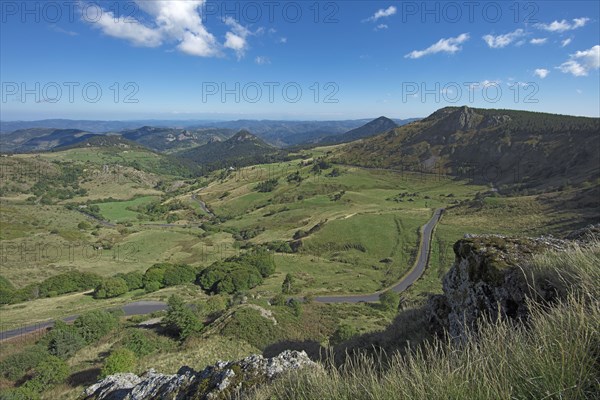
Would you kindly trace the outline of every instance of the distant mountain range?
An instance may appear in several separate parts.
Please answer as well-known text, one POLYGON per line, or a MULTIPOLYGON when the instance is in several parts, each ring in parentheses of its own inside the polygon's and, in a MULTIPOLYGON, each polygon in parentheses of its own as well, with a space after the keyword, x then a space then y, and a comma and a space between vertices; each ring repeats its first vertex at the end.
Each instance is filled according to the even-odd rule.
POLYGON ((208 126, 169 127, 157 126, 143 126, 132 129, 124 129, 118 132, 97 133, 97 128, 115 127, 116 122, 97 123, 97 121, 79 121, 51 120, 28 123, 32 125, 47 123, 51 125, 61 124, 75 126, 87 126, 95 129, 86 130, 71 128, 33 127, 20 129, 0 135, 0 149, 4 152, 25 152, 46 151, 58 147, 74 145, 94 135, 119 135, 155 151, 166 153, 175 153, 214 142, 225 141, 241 130, 249 131, 267 143, 279 147, 286 147, 300 144, 341 143, 383 132, 412 120, 399 120, 395 122, 383 116, 373 121, 367 120, 337 121, 249 121, 210 122, 203 124, 208 126))

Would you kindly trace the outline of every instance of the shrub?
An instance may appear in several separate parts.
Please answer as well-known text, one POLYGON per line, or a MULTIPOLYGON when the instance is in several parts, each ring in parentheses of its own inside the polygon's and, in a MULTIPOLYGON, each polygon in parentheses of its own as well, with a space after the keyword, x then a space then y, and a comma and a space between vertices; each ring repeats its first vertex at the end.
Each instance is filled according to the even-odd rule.
POLYGON ((108 312, 100 310, 91 311, 81 315, 74 321, 74 325, 87 344, 90 344, 95 342, 107 334, 118 326, 117 318, 108 312))
POLYGON ((38 346, 32 346, 18 353, 12 354, 6 357, 0 364, 0 369, 2 376, 12 381, 15 381, 24 376, 29 371, 38 365, 43 360, 49 356, 44 349, 38 346))
POLYGON ((56 321, 52 330, 48 335, 46 339, 48 343, 47 347, 48 353, 63 359, 66 359, 72 356, 79 350, 85 346, 85 340, 78 332, 75 327, 67 325, 64 321, 56 321))
POLYGON ((155 349, 153 343, 148 339, 144 333, 138 329, 134 329, 128 333, 123 342, 123 347, 131 351, 138 357, 142 357, 152 353, 155 349))
POLYGON ((0 399, 5 400, 37 400, 41 399, 40 394, 34 389, 30 387, 26 386, 22 386, 17 388, 7 390, 0 393, 0 399))
POLYGON ((273 297, 270 301, 270 304, 274 306, 284 306, 286 302, 286 300, 285 296, 282 295, 284 294, 277 294, 277 295, 273 297))
POLYGON ((34 372, 33 379, 27 383, 29 387, 36 388, 41 392, 49 386, 63 382, 70 374, 70 369, 66 362, 60 358, 55 356, 48 356, 35 367, 34 372))
POLYGON ((253 346, 262 350, 271 344, 281 340, 283 338, 283 334, 279 325, 274 325, 272 321, 263 317, 259 311, 251 308, 242 308, 237 310, 222 331, 223 336, 229 336, 244 340, 253 346))
POLYGON ((131 372, 135 367, 137 363, 137 359, 135 354, 130 350, 125 348, 121 348, 112 352, 107 358, 103 367, 101 371, 101 377, 103 378, 116 373, 127 372, 131 372))
POLYGON ((400 295, 392 290, 388 290, 380 294, 379 299, 381 306, 386 310, 392 311, 393 310, 397 310, 399 306, 400 302, 400 295))
POLYGON ((336 330, 330 339, 331 343, 335 345, 339 344, 348 340, 357 335, 358 331, 354 328, 345 324, 341 324, 336 330))
POLYGON ((92 296, 96 299, 102 299, 111 298, 119 296, 128 292, 128 287, 127 283, 124 279, 120 278, 107 278, 100 283, 96 288, 92 296))

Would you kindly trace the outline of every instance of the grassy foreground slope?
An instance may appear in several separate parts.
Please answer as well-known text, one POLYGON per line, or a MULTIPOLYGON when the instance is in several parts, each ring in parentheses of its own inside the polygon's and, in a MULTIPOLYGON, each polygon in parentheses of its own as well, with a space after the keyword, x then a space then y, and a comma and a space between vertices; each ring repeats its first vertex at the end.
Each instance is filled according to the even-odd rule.
MULTIPOLYGON (((503 320, 484 322, 477 338, 473 337, 466 344, 460 345, 435 339, 404 353, 382 354, 378 356, 357 355, 340 367, 325 363, 324 369, 300 371, 261 389, 251 397, 257 399, 422 399, 501 399, 505 398, 526 399, 595 399, 600 391, 598 356, 598 344, 600 340, 600 310, 598 303, 600 248, 597 244, 590 249, 540 255, 534 259, 534 268, 541 272, 564 277, 565 289, 569 294, 561 301, 550 308, 533 304, 528 326, 518 326, 503 320)), ((403 325, 397 325, 396 336, 403 337, 403 325)))

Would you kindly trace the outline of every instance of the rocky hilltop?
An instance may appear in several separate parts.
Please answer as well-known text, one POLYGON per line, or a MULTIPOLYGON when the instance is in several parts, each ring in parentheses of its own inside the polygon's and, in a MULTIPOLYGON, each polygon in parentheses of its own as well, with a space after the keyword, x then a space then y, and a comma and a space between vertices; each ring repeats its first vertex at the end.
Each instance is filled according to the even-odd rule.
POLYGON ((215 399, 227 396, 235 398, 245 390, 260 384, 269 382, 286 372, 309 367, 316 368, 317 364, 310 360, 305 352, 291 351, 285 351, 274 358, 264 358, 259 355, 253 355, 236 362, 225 362, 221 361, 199 372, 187 367, 183 367, 174 375, 161 374, 151 370, 140 376, 130 373, 122 373, 109 376, 85 390, 86 400, 131 400, 186 399, 215 399))
POLYGON ((560 281, 554 282, 546 277, 540 277, 540 271, 535 271, 531 264, 532 256, 539 253, 555 250, 563 250, 578 245, 585 245, 600 239, 600 225, 593 225, 572 233, 564 240, 551 237, 533 238, 519 238, 496 235, 468 235, 454 244, 455 262, 443 279, 443 294, 431 296, 428 301, 427 310, 431 331, 440 334, 447 332, 453 340, 462 341, 467 339, 470 332, 476 332, 478 324, 484 317, 493 320, 504 318, 522 322, 527 319, 529 312, 529 300, 546 304, 550 304, 562 297, 560 281))

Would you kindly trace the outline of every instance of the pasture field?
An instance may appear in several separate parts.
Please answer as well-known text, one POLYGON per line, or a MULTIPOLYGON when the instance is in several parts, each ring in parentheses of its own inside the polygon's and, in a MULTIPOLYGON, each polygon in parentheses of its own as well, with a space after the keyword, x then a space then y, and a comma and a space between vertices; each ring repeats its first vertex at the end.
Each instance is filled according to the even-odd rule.
MULTIPOLYGON (((440 278, 453 262, 452 244, 465 233, 537 233, 551 218, 560 219, 566 216, 548 215, 545 206, 533 196, 514 198, 477 196, 490 189, 442 176, 334 165, 315 172, 311 154, 306 152, 303 159, 287 162, 257 165, 233 171, 217 171, 207 178, 185 181, 130 167, 124 175, 128 180, 125 186, 98 173, 105 163, 137 162, 141 165, 161 164, 156 154, 145 151, 113 152, 90 149, 73 149, 65 152, 47 153, 40 156, 50 163, 54 161, 84 163, 89 171, 97 171, 80 178, 80 185, 92 189, 85 195, 47 205, 25 201, 21 192, 2 197, 1 208, 3 264, 0 274, 18 288, 73 269, 109 276, 122 272, 143 271, 157 262, 184 263, 201 268, 242 252, 240 247, 277 242, 298 243, 295 253, 273 253, 277 272, 250 291, 251 295, 266 299, 280 292, 283 280, 288 273, 294 275, 297 296, 370 293, 384 288, 399 280, 411 267, 419 239, 419 228, 429 219, 436 208, 447 208, 434 236, 430 265, 424 276, 404 296, 418 302, 428 293, 441 291, 440 278), (177 199, 196 212, 201 221, 189 227, 159 226, 164 220, 139 221, 135 207, 164 198, 167 203, 177 199), (75 210, 67 210, 64 204, 89 202, 98 206, 103 218, 120 224, 114 227, 106 226, 75 210), (205 214, 193 194, 208 205, 219 221, 205 214), (278 181, 269 191, 259 192, 257 185, 269 180, 278 181), (166 183, 159 189, 156 183, 160 180, 166 183), (170 196, 168 187, 177 187, 170 196), (81 228, 82 221, 90 226, 81 228)), ((60 297, 30 301, 25 307, 40 305, 37 313, 25 313, 36 320, 53 317, 73 307, 60 305, 66 300, 60 297)), ((16 325, 27 319, 3 306, 5 322, 16 325)), ((88 296, 79 298, 84 307, 102 306, 88 296)), ((132 297, 146 298, 144 293, 130 293, 115 300, 123 303, 132 297)), ((314 156, 326 154, 326 148, 314 150, 314 156)), ((37 156, 28 155, 20 157, 28 162, 37 156)))

